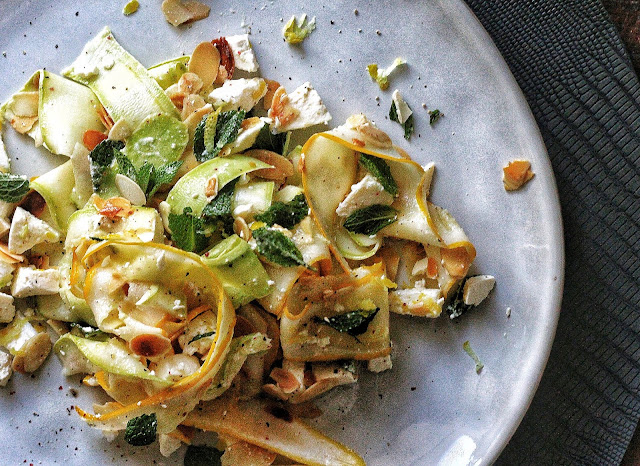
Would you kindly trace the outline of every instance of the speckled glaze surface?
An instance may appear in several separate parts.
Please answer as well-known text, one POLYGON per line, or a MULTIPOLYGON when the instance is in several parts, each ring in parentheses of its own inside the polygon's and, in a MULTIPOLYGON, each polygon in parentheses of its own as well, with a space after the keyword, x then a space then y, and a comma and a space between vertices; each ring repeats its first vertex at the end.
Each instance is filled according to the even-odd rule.
MULTIPOLYGON (((498 286, 483 305, 457 322, 393 317, 394 370, 379 375, 363 374, 358 386, 334 391, 318 403, 326 414, 315 422, 324 432, 357 450, 370 465, 401 464, 489 464, 497 457, 523 417, 543 370, 555 331, 563 281, 563 246, 560 210, 553 176, 543 143, 523 96, 487 34, 460 0, 346 2, 275 1, 213 2, 210 18, 176 30, 163 19, 158 1, 141 1, 140 11, 127 18, 120 12, 126 2, 0 0, 0 100, 5 100, 39 67, 58 72, 78 55, 83 44, 108 24, 121 44, 147 66, 190 51, 201 41, 249 30, 263 76, 282 82, 290 90, 309 79, 320 93, 338 126, 353 112, 364 112, 420 163, 435 162, 437 169, 431 200, 451 210, 479 252, 473 271, 495 275, 498 286), (502 166, 516 157, 531 160, 536 176, 522 191, 506 194, 501 182, 502 166), (301 46, 288 46, 281 38, 282 20, 304 12, 317 18, 317 29, 301 46), (415 113, 416 132, 410 142, 403 140, 401 127, 387 119, 393 89, 399 89, 415 113), (392 76, 389 90, 382 92, 366 74, 366 65, 374 62, 386 67, 397 55, 407 59, 408 67, 392 76), (479 375, 461 345, 467 340, 486 366, 479 375), (430 128, 427 109, 439 108, 446 116, 430 128)), ((80 420, 71 405, 89 406, 99 397, 75 378, 62 378, 58 360, 53 356, 33 378, 17 375, 0 393, 1 430, 5 445, 0 454, 1 464, 123 464, 181 464, 182 450, 165 460, 155 446, 133 449, 120 438, 110 443, 80 420)), ((63 161, 33 147, 32 142, 5 129, 5 142, 15 171, 34 176, 63 161)))

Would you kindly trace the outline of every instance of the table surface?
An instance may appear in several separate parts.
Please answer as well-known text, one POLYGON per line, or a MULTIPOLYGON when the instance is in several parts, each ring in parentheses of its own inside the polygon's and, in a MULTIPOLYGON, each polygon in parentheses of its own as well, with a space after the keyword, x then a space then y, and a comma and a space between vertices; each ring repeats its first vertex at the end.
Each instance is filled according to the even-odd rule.
MULTIPOLYGON (((612 20, 616 25, 631 57, 636 73, 640 74, 640 0, 602 0, 604 6, 609 13, 612 20)), ((631 466, 640 464, 640 429, 636 429, 634 436, 620 466, 631 466)))

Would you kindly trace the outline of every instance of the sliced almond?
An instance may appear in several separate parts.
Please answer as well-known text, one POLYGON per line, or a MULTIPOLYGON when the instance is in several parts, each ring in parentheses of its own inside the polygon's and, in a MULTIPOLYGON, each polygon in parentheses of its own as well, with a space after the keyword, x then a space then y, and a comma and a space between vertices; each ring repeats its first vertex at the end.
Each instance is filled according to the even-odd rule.
POLYGON ((275 93, 281 86, 278 82, 273 80, 265 79, 267 86, 267 92, 264 97, 263 102, 263 106, 265 110, 269 110, 271 107, 273 98, 275 93))
POLYGON ((158 334, 143 334, 135 337, 130 341, 129 345, 131 349, 135 354, 146 357, 154 357, 162 355, 171 348, 171 340, 168 338, 158 334))
POLYGON ((197 126, 205 115, 211 113, 213 108, 209 103, 203 107, 197 110, 187 117, 184 122, 187 127, 189 131, 189 140, 193 141, 195 130, 197 126))
POLYGON ((375 126, 373 122, 368 119, 362 114, 357 114, 349 117, 346 122, 347 124, 361 135, 364 142, 380 148, 391 148, 393 144, 390 137, 384 132, 375 126))
POLYGON ((30 131, 38 120, 38 116, 30 117, 26 117, 14 116, 10 122, 11 126, 20 134, 24 134, 30 131))
POLYGON ((124 118, 120 118, 111 128, 108 133, 108 139, 113 140, 120 141, 124 141, 132 135, 132 130, 129 125, 124 118))
POLYGON ((23 373, 31 373, 36 371, 43 363, 49 354, 52 346, 50 338, 46 332, 41 332, 31 338, 14 358, 12 365, 15 371, 23 373))
POLYGON ((98 210, 98 213, 110 219, 125 218, 129 216, 133 213, 133 209, 131 209, 131 202, 127 199, 123 197, 115 197, 105 200, 96 195, 92 197, 94 204, 98 210))
POLYGON ((286 126, 299 115, 298 111, 289 105, 290 100, 284 87, 280 86, 273 94, 271 105, 268 114, 269 117, 275 120, 277 119, 280 126, 286 126))
POLYGON ((249 241, 252 237, 251 230, 245 220, 241 217, 237 217, 234 221, 233 226, 234 231, 242 240, 249 241))
POLYGON ((185 120, 193 113, 207 104, 202 97, 196 94, 191 94, 184 97, 182 107, 182 111, 181 116, 183 121, 185 120))
MULTIPOLYGON (((198 94, 203 87, 204 84, 202 79, 197 73, 193 72, 188 72, 183 74, 180 78, 178 82, 178 90, 186 94, 198 94)), ((193 57, 190 59, 193 60, 193 57)))
POLYGON ((205 88, 211 86, 217 78, 220 64, 220 54, 217 48, 212 43, 207 41, 208 42, 202 42, 196 46, 190 58, 188 68, 190 73, 196 74, 202 80, 202 84, 205 88))
POLYGON ((256 170, 252 174, 259 177, 270 180, 274 180, 282 182, 289 176, 293 175, 293 166, 291 162, 281 155, 271 151, 262 149, 254 149, 245 152, 244 155, 255 158, 272 166, 272 168, 268 168, 256 170))
POLYGON ((207 180, 205 188, 205 195, 208 197, 215 197, 218 193, 218 180, 217 176, 213 176, 207 180))
POLYGON ((208 6, 193 0, 179 1, 181 0, 164 0, 161 7, 164 15, 167 21, 174 26, 176 26, 208 17, 210 10, 208 6))
POLYGON ((116 174, 115 181, 116 186, 120 192, 123 197, 127 199, 134 205, 142 206, 146 204, 146 197, 144 192, 141 188, 136 182, 125 176, 121 174, 116 174))
POLYGON ((14 264, 22 262, 25 260, 24 256, 19 254, 15 254, 10 252, 8 246, 4 243, 0 243, 0 260, 7 263, 14 264))
POLYGON ((108 132, 112 128, 114 124, 113 120, 110 116, 106 110, 102 105, 98 104, 99 105, 95 108, 101 121, 107 130, 108 132))

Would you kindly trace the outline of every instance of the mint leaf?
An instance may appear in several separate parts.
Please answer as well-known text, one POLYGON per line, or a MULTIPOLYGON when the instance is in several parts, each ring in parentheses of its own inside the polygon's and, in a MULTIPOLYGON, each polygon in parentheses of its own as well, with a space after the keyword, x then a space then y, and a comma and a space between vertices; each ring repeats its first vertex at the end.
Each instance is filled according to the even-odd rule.
POLYGON ((410 115, 404 123, 400 123, 400 121, 397 112, 396 105, 392 101, 391 106, 389 113, 389 118, 393 121, 399 123, 402 127, 404 131, 404 138, 409 141, 414 130, 414 125, 413 114, 410 115))
POLYGON ((354 337, 364 334, 367 330, 370 322, 374 319, 380 308, 378 308, 371 310, 358 310, 336 315, 331 317, 327 317, 321 318, 317 316, 314 317, 314 322, 327 325, 342 333, 346 333, 354 337))
POLYGON ((218 193, 215 198, 210 201, 202 210, 202 216, 209 218, 216 218, 233 214, 232 213, 232 203, 234 196, 234 191, 238 178, 236 178, 227 183, 218 193))
POLYGON ((262 227, 253 231, 253 238, 256 240, 258 252, 268 260, 276 264, 286 267, 301 266, 306 266, 301 253, 295 245, 293 241, 277 230, 273 230, 262 227))
POLYGON ((291 229, 309 214, 309 208, 304 194, 300 193, 293 198, 289 203, 277 202, 273 203, 266 212, 256 215, 254 219, 265 223, 269 226, 276 224, 288 229, 291 229))
POLYGON ((375 204, 355 211, 346 219, 343 226, 348 230, 354 233, 358 233, 368 235, 373 235, 377 233, 385 227, 393 223, 397 220, 397 211, 393 208, 386 205, 375 204))
POLYGON ((128 421, 126 426, 124 439, 128 443, 134 446, 142 446, 149 445, 155 441, 157 429, 157 418, 155 413, 148 415, 144 414, 138 417, 133 418, 128 421))
POLYGON ((428 112, 429 116, 429 121, 430 125, 434 125, 440 118, 444 116, 444 115, 440 110, 436 109, 428 112))
POLYGON ((141 188, 146 194, 148 189, 149 184, 153 175, 155 168, 149 161, 145 161, 139 169, 136 175, 136 181, 141 188))
POLYGON ((284 156, 287 148, 290 136, 290 132, 272 134, 269 124, 265 124, 261 129, 251 149, 262 149, 271 151, 280 154, 284 156))
POLYGON ((115 157, 118 167, 119 173, 137 182, 137 171, 136 169, 128 157, 119 150, 114 152, 115 157))
POLYGON ((177 247, 188 252, 198 252, 205 248, 208 244, 207 238, 202 232, 204 224, 203 220, 191 214, 192 210, 190 207, 185 207, 182 214, 169 213, 169 227, 172 233, 172 239, 177 247))
POLYGON ((124 142, 106 139, 100 142, 89 154, 90 166, 90 170, 94 192, 97 192, 100 188, 103 180, 110 170, 115 156, 116 151, 120 151, 124 146, 124 142))
POLYGON ((205 130, 206 122, 209 116, 207 113, 198 124, 195 129, 194 134, 194 138, 193 149, 195 157, 198 161, 200 161, 206 149, 204 141, 204 134, 205 130))
POLYGON ((182 165, 184 161, 175 161, 163 165, 159 167, 151 167, 149 175, 149 179, 144 187, 140 185, 146 193, 148 198, 154 195, 157 190, 164 184, 172 182, 176 174, 182 165))
POLYGON ((212 336, 216 334, 216 333, 215 329, 214 331, 204 332, 206 333, 199 334, 193 337, 188 343, 189 344, 204 338, 212 336))
POLYGON ((359 160, 360 164, 376 178, 387 192, 394 196, 398 196, 398 186, 390 171, 388 164, 381 158, 362 153, 361 152, 359 160))
POLYGON ((194 135, 194 155, 199 162, 203 162, 216 157, 225 145, 232 142, 236 139, 246 112, 243 110, 231 110, 217 115, 214 139, 211 138, 211 123, 207 124, 208 118, 214 118, 215 113, 210 115, 206 115, 196 128, 194 135))
POLYGON ((17 175, 4 173, 0 173, 0 200, 11 203, 18 202, 22 200, 30 190, 29 185, 29 180, 25 177, 17 175))
POLYGON ((184 458, 184 466, 221 466, 221 459, 223 452, 212 447, 189 445, 187 448, 184 458))

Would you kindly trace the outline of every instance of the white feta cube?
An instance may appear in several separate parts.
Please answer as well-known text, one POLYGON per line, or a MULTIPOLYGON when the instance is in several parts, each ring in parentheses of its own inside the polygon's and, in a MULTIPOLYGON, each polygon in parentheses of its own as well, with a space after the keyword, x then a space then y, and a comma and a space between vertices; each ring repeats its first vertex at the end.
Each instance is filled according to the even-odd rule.
POLYGON ((58 232, 52 227, 21 207, 17 207, 13 216, 10 229, 8 243, 8 248, 12 253, 19 254, 23 253, 37 244, 44 242, 53 242, 58 241, 60 237, 58 232))
POLYGON ((408 118, 412 115, 412 111, 407 104, 403 99, 399 91, 396 89, 392 95, 392 100, 395 107, 397 116, 400 124, 404 124, 408 118))
POLYGON ((11 367, 12 359, 11 355, 7 353, 0 351, 0 387, 6 386, 11 377, 13 372, 11 367))
POLYGON ((282 125, 276 117, 274 124, 275 129, 279 132, 288 131, 310 127, 315 125, 328 123, 332 118, 317 92, 308 81, 300 86, 288 95, 289 101, 287 106, 295 110, 298 115, 285 125, 282 125))
POLYGON ((11 289, 11 294, 15 297, 21 298, 23 297, 41 295, 49 295, 58 293, 60 288, 60 275, 58 269, 47 269, 43 270, 32 267, 19 267, 16 271, 11 289))
POLYGON ((344 200, 340 203, 336 211, 339 216, 346 218, 355 211, 374 204, 391 205, 394 199, 392 195, 386 191, 382 185, 375 177, 368 173, 357 183, 351 186, 351 190, 344 200))
POLYGON ((222 87, 214 89, 209 95, 209 102, 215 107, 224 107, 224 111, 242 109, 249 112, 267 92, 267 86, 265 82, 262 78, 254 78, 248 79, 242 78, 225 81, 222 87))
POLYGON ((227 36, 226 39, 230 47, 233 54, 235 64, 235 68, 241 70, 249 72, 256 72, 260 69, 250 43, 248 34, 240 34, 242 35, 227 36))
POLYGON ((13 296, 4 293, 0 293, 0 323, 9 323, 14 319, 15 315, 15 311, 14 300, 13 296))
POLYGON ((495 284, 495 278, 490 275, 478 275, 467 278, 464 285, 463 292, 463 300, 466 305, 477 306, 486 298, 493 288, 495 284))

